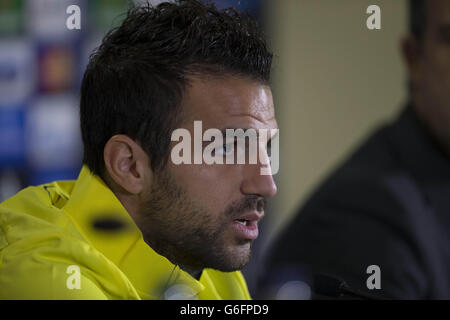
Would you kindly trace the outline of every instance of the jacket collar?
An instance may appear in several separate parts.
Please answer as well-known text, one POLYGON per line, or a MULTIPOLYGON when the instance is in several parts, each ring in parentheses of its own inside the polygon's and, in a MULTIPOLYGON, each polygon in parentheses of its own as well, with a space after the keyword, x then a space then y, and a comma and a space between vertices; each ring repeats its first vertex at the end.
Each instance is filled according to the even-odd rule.
POLYGON ((101 178, 94 174, 84 165, 75 183, 70 198, 63 208, 75 223, 79 231, 86 240, 124 272, 139 294, 144 299, 161 299, 165 289, 177 284, 183 284, 190 288, 193 295, 197 295, 204 289, 204 285, 156 252, 144 242, 141 231, 117 198, 101 178))

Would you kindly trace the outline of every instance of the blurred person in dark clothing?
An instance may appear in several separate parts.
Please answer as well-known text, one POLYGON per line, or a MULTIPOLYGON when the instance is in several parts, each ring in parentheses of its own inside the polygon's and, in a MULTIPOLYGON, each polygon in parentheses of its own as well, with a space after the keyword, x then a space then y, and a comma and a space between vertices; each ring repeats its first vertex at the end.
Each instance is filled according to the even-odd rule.
POLYGON ((402 53, 408 69, 410 88, 410 101, 396 120, 375 132, 360 148, 323 183, 278 237, 270 252, 266 267, 263 286, 267 287, 273 280, 270 275, 279 275, 282 268, 293 279, 301 280, 317 273, 326 273, 344 280, 355 289, 384 298, 415 299, 450 299, 450 56, 450 0, 411 0, 410 5, 410 34, 402 41, 402 53), (379 288, 369 290, 367 283, 372 274, 366 271, 371 264, 380 267, 379 288))

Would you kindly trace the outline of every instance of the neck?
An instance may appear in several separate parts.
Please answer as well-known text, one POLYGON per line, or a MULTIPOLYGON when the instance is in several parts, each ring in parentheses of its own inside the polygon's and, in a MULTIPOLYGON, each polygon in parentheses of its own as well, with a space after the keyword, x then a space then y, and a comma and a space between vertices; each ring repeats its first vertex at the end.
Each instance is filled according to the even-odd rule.
POLYGON ((194 279, 199 280, 200 280, 201 274, 202 276, 203 269, 192 268, 188 266, 183 265, 179 265, 181 269, 191 275, 194 279))
POLYGON ((177 247, 171 244, 165 239, 158 237, 157 231, 152 232, 148 232, 148 229, 145 233, 143 230, 144 241, 156 252, 160 255, 168 259, 172 264, 177 265, 184 271, 192 276, 194 279, 199 280, 203 271, 203 267, 195 263, 196 259, 195 259, 185 250, 181 250, 177 247))
POLYGON ((153 224, 147 221, 139 219, 139 212, 137 204, 139 200, 136 195, 130 195, 124 192, 108 179, 104 179, 106 183, 110 188, 141 231, 145 242, 156 252, 160 255, 165 257, 172 263, 179 266, 184 271, 191 275, 194 279, 199 280, 203 271, 203 267, 194 267, 192 263, 183 263, 189 261, 194 261, 188 253, 182 252, 175 247, 169 244, 164 239, 158 240, 158 234, 157 230, 149 230, 148 227, 153 224))

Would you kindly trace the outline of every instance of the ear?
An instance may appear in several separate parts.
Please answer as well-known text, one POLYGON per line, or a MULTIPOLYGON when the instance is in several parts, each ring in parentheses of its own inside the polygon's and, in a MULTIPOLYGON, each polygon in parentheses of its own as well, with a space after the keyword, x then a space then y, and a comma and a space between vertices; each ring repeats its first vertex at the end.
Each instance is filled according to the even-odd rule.
POLYGON ((422 45, 414 36, 410 34, 403 39, 401 43, 401 48, 403 59, 407 68, 411 85, 412 85, 412 88, 417 88, 422 75, 421 70, 422 72, 421 66, 423 50, 422 45))
POLYGON ((148 156, 138 143, 126 135, 115 135, 109 139, 104 148, 104 160, 106 170, 112 180, 128 192, 132 194, 140 194, 148 185, 149 181, 152 181, 152 172, 150 166, 150 160, 148 156))

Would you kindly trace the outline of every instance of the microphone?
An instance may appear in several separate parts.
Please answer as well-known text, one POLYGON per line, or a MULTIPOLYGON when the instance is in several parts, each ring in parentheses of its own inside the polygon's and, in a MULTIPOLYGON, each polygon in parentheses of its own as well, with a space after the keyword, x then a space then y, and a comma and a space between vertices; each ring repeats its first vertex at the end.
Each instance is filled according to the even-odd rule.
POLYGON ((315 274, 313 277, 313 291, 317 294, 330 297, 339 298, 343 296, 347 296, 364 300, 382 300, 382 298, 376 297, 353 289, 349 287, 347 283, 343 280, 337 278, 326 274, 315 274))

